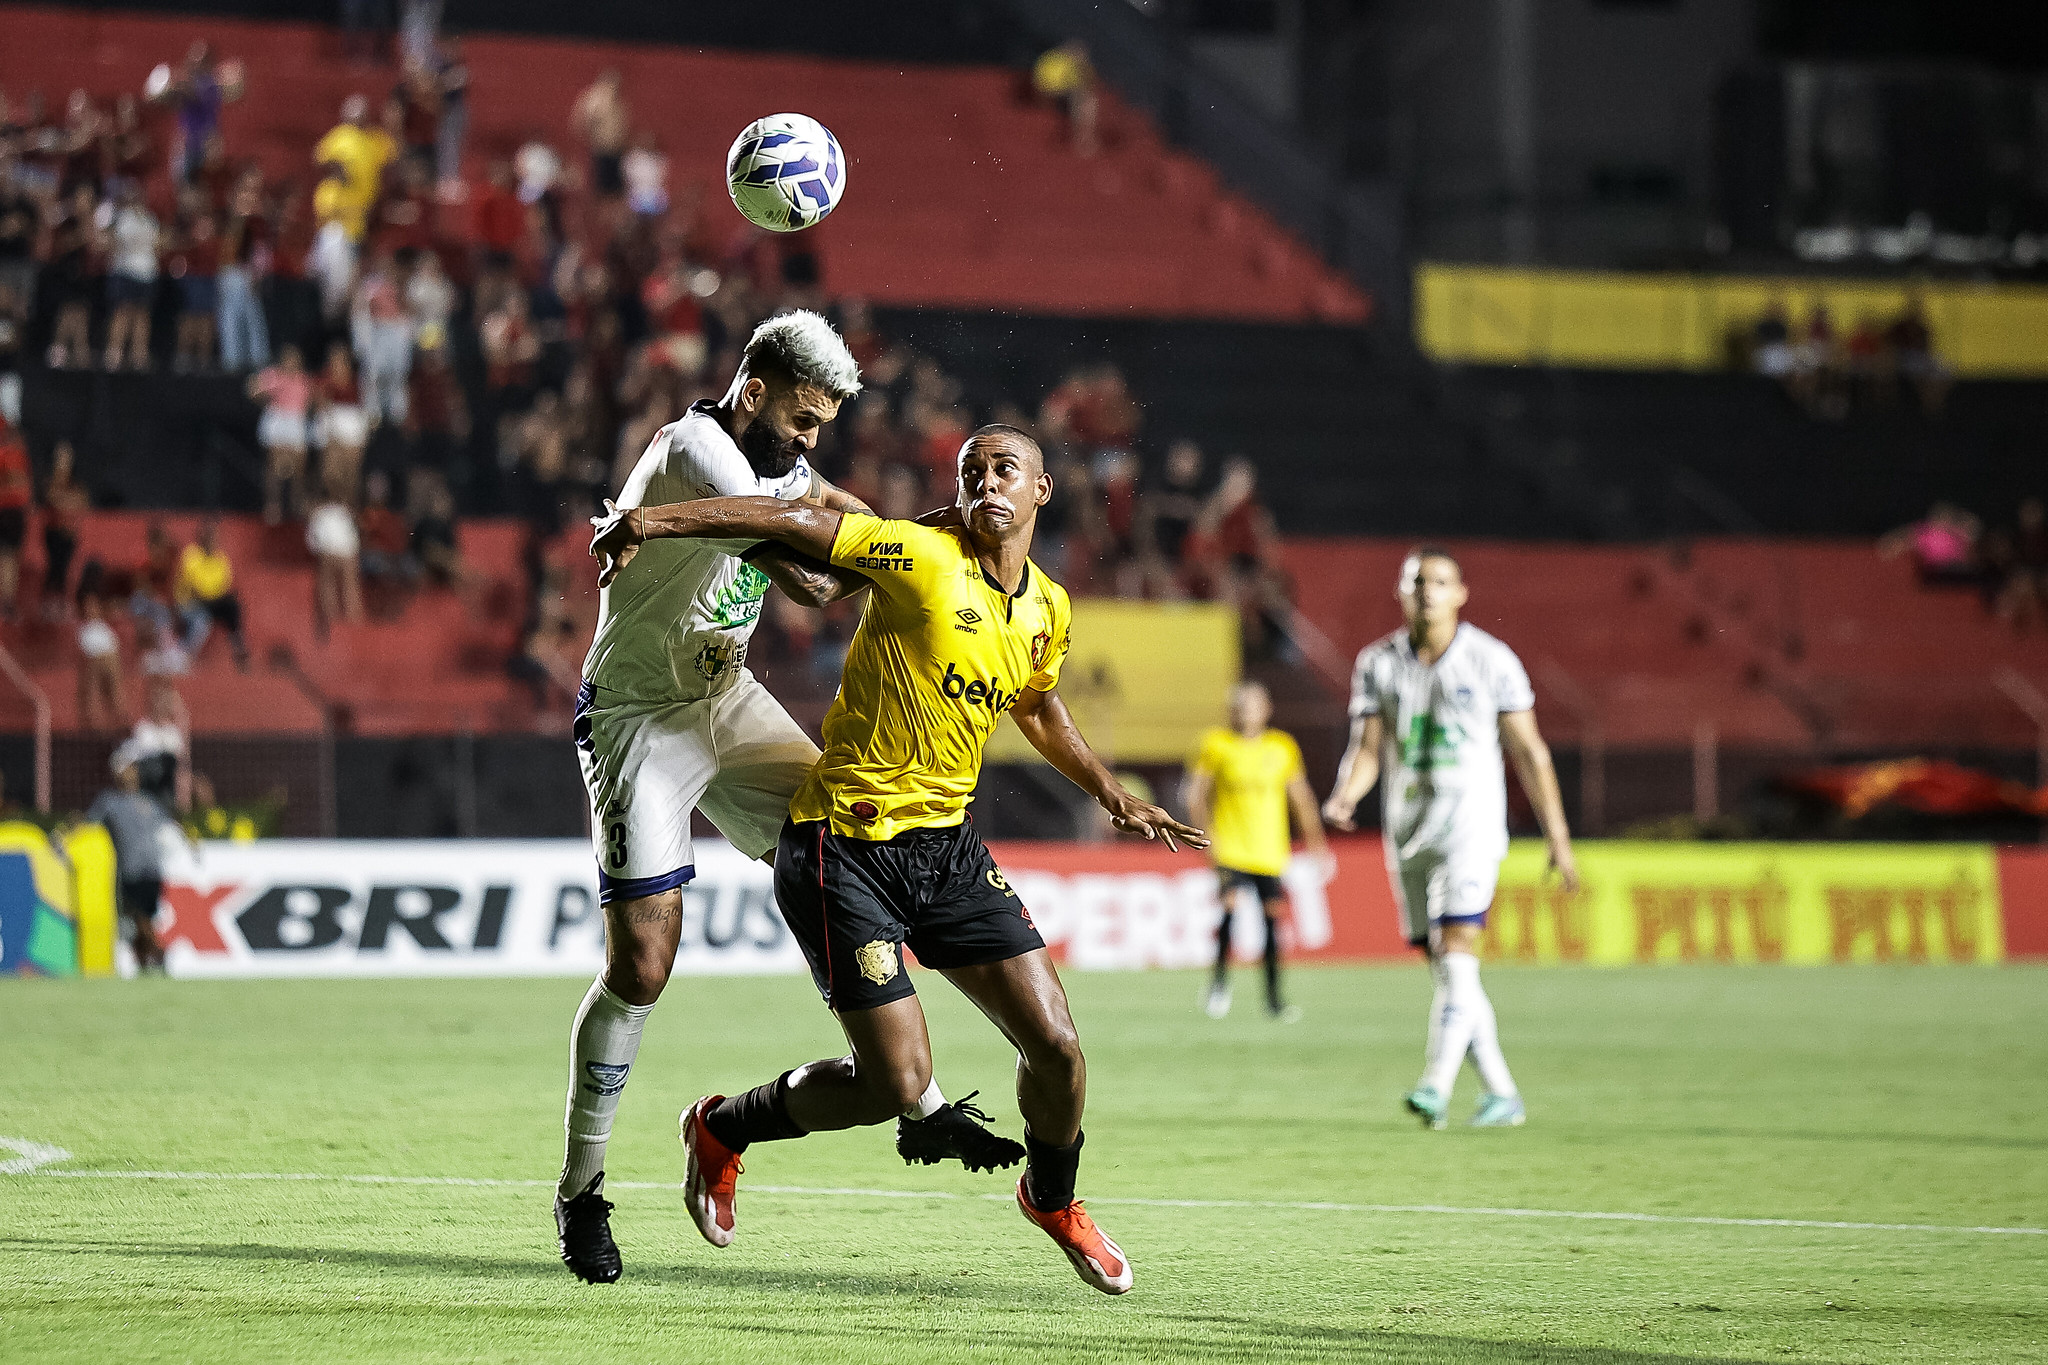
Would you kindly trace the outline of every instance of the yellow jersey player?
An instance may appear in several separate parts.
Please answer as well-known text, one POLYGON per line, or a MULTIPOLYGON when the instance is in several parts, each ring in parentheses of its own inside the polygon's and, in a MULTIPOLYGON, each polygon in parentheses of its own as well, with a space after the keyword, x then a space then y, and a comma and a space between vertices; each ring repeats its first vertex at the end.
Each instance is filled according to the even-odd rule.
POLYGON ((1227 1015, 1231 1001, 1228 973, 1233 900, 1240 890, 1250 890, 1258 898, 1265 922, 1264 961, 1268 1011, 1277 1021, 1299 1022, 1301 1010, 1285 1003, 1281 994, 1278 921, 1286 896, 1281 879, 1291 856, 1289 813, 1326 873, 1334 868, 1296 740, 1283 732, 1268 728, 1273 704, 1264 685, 1243 681, 1232 692, 1228 726, 1206 731, 1188 768, 1187 801, 1191 821, 1210 832, 1210 857, 1217 870, 1220 913, 1215 973, 1205 1001, 1208 1015, 1220 1019, 1227 1015))
POLYGON ((933 526, 762 498, 714 498, 672 506, 610 511, 591 542, 606 584, 646 538, 773 539, 874 586, 847 658, 841 690, 824 723, 825 751, 792 802, 774 858, 777 901, 849 1043, 849 1055, 806 1064, 738 1096, 704 1096, 682 1115, 686 1203, 704 1238, 721 1248, 733 1241, 739 1156, 753 1143, 885 1122, 905 1111, 930 1085, 932 1062, 925 1018, 903 964, 904 946, 959 987, 1015 1046, 1028 1163, 1015 1193, 1023 1214, 1053 1238, 1087 1284, 1116 1295, 1132 1287, 1131 1263, 1074 1198, 1085 1096, 1085 1062, 1058 975, 1030 916, 972 828, 967 814, 988 737, 1006 711, 1038 751, 1103 806, 1118 829, 1203 848, 1203 834, 1126 792, 1084 741, 1055 688, 1070 639, 1068 595, 1028 559, 1037 514, 1053 492, 1038 445, 1019 429, 990 425, 971 435, 958 454, 957 524, 933 526))

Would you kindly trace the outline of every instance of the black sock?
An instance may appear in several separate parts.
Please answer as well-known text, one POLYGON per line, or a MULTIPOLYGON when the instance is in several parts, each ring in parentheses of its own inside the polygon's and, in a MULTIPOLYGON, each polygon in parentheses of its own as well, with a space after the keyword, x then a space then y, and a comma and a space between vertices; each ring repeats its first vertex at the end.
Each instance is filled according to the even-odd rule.
POLYGON ((1218 986, 1227 983, 1228 975, 1232 917, 1229 909, 1226 905, 1217 935, 1217 952, 1215 964, 1214 981, 1218 986))
POLYGON ((1040 1142, 1027 1130, 1025 1136, 1027 1159, 1025 1178, 1026 1193, 1032 1207, 1042 1212, 1052 1212, 1066 1207, 1073 1202, 1080 1154, 1086 1135, 1079 1132, 1072 1144, 1062 1147, 1040 1142))
POLYGON ((744 1151, 751 1142, 800 1138, 807 1133, 789 1117, 787 1105, 790 1072, 786 1072, 774 1081, 722 1100, 705 1112, 704 1121, 712 1136, 735 1153, 744 1151))
POLYGON ((1266 987, 1269 1010, 1278 1014, 1283 1008, 1280 987, 1280 952, 1277 920, 1270 916, 1265 921, 1266 932, 1264 962, 1266 987))

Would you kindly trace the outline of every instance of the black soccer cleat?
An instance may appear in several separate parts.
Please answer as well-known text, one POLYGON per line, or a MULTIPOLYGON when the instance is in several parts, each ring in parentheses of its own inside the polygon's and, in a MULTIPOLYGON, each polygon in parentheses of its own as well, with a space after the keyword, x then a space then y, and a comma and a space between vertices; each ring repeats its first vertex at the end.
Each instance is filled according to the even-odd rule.
POLYGON ((960 1100, 945 1104, 926 1119, 898 1118, 896 1141, 897 1152, 909 1164, 935 1164, 949 1158, 959 1159, 969 1171, 990 1171, 1016 1165, 1027 1155, 1022 1144, 987 1129, 991 1116, 970 1102, 980 1093, 976 1090, 960 1100))
POLYGON ((584 1283, 608 1285, 621 1278, 622 1266, 620 1255, 609 1228, 609 1215, 615 1206, 600 1194, 603 1176, 600 1171, 579 1195, 565 1201, 558 1193, 555 1200, 555 1213, 561 1259, 584 1283))

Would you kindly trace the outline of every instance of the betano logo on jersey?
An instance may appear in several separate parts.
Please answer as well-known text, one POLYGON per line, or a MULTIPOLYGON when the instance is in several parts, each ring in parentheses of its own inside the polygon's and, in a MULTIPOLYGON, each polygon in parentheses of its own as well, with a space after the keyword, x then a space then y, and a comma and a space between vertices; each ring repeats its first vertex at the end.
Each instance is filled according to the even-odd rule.
POLYGON ((1013 706, 1020 699, 1021 691, 1005 691, 998 681, 967 678, 955 671, 954 665, 949 661, 940 683, 941 692, 950 699, 965 701, 970 706, 987 706, 993 714, 999 716, 1013 706))

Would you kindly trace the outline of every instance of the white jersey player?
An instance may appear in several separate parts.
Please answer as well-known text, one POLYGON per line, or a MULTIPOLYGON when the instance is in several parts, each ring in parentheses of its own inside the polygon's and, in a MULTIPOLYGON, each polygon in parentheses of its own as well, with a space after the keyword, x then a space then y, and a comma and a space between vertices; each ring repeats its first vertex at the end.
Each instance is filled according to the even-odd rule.
POLYGON ((1362 650, 1356 662, 1350 708, 1351 738, 1323 817, 1335 827, 1350 830, 1357 804, 1378 781, 1382 791, 1382 832, 1390 878, 1408 941, 1427 953, 1435 980, 1424 1076, 1404 1102, 1432 1128, 1443 1128, 1453 1083, 1469 1051, 1485 1090, 1472 1120, 1476 1126, 1512 1126, 1524 1123, 1526 1112, 1499 1045, 1494 1011, 1480 981, 1476 951, 1508 845, 1503 750, 1512 760, 1546 837, 1552 866, 1570 890, 1577 887, 1577 872, 1551 757, 1535 723, 1533 694, 1523 665, 1505 643, 1457 618, 1468 597, 1459 565, 1447 552, 1423 546, 1405 559, 1397 592, 1408 624, 1362 650))
MULTIPOLYGON (((605 589, 572 731, 590 802, 606 934, 606 965, 579 1008, 573 1027, 564 1166, 556 1198, 557 1237, 564 1262, 589 1283, 612 1282, 622 1273, 602 1193, 605 1148, 646 1017, 663 990, 679 948, 682 888, 695 875, 691 819, 699 809, 741 853, 762 859, 773 853, 792 797, 819 756, 816 745, 745 667, 746 651, 771 582, 805 604, 822 605, 867 587, 868 579, 812 562, 776 544, 668 539, 646 543, 605 589)), ((865 512, 865 505, 815 474, 807 461, 821 429, 860 388, 857 366, 840 337, 815 313, 798 311, 771 318, 753 332, 725 398, 700 404, 658 433, 619 493, 618 507, 633 509, 714 497, 755 496, 865 512)), ((974 1128, 933 1083, 898 1134, 899 1151, 929 1163, 969 1145, 980 1160, 1022 1159, 1022 1147, 974 1128)))

